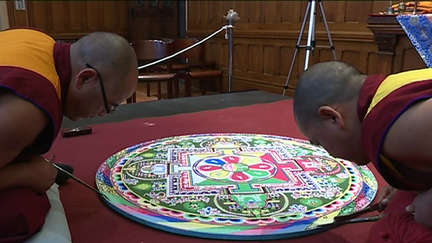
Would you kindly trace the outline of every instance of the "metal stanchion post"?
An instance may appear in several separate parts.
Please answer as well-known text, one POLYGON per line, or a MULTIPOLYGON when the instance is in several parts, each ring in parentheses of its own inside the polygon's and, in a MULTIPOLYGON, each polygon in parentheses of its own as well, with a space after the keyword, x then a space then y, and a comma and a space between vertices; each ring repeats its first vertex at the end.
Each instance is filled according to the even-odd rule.
POLYGON ((231 10, 233 9, 229 10, 227 16, 223 16, 228 20, 229 25, 228 32, 225 37, 226 39, 228 36, 229 42, 229 54, 228 52, 229 60, 229 73, 228 77, 229 83, 229 92, 232 92, 233 76, 233 37, 234 21, 239 20, 238 14, 233 10, 231 10))

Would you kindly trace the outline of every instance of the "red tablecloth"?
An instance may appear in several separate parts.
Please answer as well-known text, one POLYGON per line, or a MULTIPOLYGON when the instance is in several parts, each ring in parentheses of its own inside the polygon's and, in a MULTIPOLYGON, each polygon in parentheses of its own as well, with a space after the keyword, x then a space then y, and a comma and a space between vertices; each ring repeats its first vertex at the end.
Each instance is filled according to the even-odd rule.
MULTIPOLYGON (((216 132, 273 134, 298 138, 304 138, 297 128, 293 116, 292 99, 268 104, 262 104, 178 115, 167 117, 135 119, 123 122, 97 125, 93 126, 93 134, 78 137, 66 138, 59 137, 53 146, 51 153, 55 153, 57 162, 72 164, 75 168, 75 175, 95 187, 95 174, 100 164, 107 158, 118 151, 129 146, 148 140, 170 136, 197 133, 216 133, 216 132)), ((100 199, 98 195, 75 182, 71 181, 60 189, 62 201, 65 209, 74 243, 93 242, 138 242, 174 242, 179 243, 183 242, 192 243, 215 241, 178 235, 144 226, 124 217, 108 208, 100 199)), ((289 243, 328 242, 352 242, 365 242, 370 228, 373 223, 361 223, 343 226, 323 233, 300 238, 290 239, 289 243)), ((378 180, 381 187, 385 184, 374 168, 371 168, 378 180)), ((286 242, 286 239, 270 242, 286 242)))

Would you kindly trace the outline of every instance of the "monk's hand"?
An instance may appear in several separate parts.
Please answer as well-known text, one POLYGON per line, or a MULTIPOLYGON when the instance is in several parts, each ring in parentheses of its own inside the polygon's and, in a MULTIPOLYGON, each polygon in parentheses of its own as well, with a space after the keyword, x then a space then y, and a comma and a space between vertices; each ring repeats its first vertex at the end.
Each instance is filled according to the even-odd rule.
POLYGON ((385 186, 387 187, 384 187, 378 198, 379 206, 379 207, 378 211, 381 212, 387 207, 389 203, 396 193, 397 191, 398 190, 389 185, 385 186))
POLYGON ((44 193, 54 184, 58 171, 48 162, 41 156, 36 156, 28 161, 29 182, 28 186, 36 192, 39 193, 44 193))
POLYGON ((406 207, 406 211, 414 213, 414 217, 417 222, 425 225, 432 228, 432 206, 431 208, 432 202, 432 189, 429 189, 418 194, 416 198, 414 200, 410 205, 406 207))

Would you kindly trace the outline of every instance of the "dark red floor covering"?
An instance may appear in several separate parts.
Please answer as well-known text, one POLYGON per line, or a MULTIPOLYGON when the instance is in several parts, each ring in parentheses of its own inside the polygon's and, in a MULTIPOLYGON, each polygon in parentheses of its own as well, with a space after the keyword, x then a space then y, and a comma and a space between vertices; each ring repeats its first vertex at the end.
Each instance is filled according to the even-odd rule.
MULTIPOLYGON (((75 175, 94 186, 95 182, 95 173, 101 163, 107 158, 119 150, 144 141, 171 136, 198 133, 256 133, 280 135, 298 138, 304 138, 297 128, 293 117, 292 100, 287 100, 268 104, 264 104, 185 114, 167 117, 135 119, 119 123, 111 123, 92 126, 94 134, 77 137, 67 138, 59 137, 55 143, 51 152, 56 154, 56 161, 73 165, 75 169, 75 175)), ((98 195, 75 182, 71 181, 61 188, 61 195, 68 220, 74 243, 95 242, 132 242, 136 243, 145 242, 157 243, 161 242, 194 243, 217 241, 177 235, 147 227, 134 222, 111 210, 100 199, 98 195)), ((310 236, 287 240, 291 243, 328 242, 336 242, 340 243, 349 242, 365 242, 370 228, 373 223, 362 223, 343 226, 326 232, 310 236)), ((381 177, 377 176, 380 187, 385 185, 381 177)), ((288 242, 284 239, 270 242, 288 242)), ((371 168, 375 175, 378 175, 375 169, 371 168)))

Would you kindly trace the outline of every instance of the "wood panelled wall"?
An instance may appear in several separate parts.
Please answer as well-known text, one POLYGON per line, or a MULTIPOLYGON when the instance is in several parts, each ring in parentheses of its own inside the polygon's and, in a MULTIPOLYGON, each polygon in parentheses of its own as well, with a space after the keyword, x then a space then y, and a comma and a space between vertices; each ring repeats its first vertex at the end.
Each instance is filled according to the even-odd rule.
MULTIPOLYGON (((188 1, 187 22, 187 36, 192 37, 203 38, 227 24, 227 20, 222 17, 227 14, 229 9, 234 9, 238 14, 241 20, 235 23, 234 35, 233 78, 233 90, 249 89, 254 88, 276 93, 282 93, 284 88, 306 10, 309 1, 188 1)), ((388 6, 389 1, 322 1, 326 17, 336 51, 337 59, 352 64, 366 74, 387 73, 388 69, 379 63, 380 55, 372 33, 367 27, 368 14, 386 10, 388 6)), ((228 65, 228 41, 224 37, 224 33, 206 42, 207 58, 216 61, 224 70, 225 87, 227 87, 228 65)), ((303 72, 305 60, 305 49, 300 49, 289 84, 288 95, 292 95, 299 75, 303 72)), ((318 6, 317 10, 316 33, 317 45, 329 46, 328 39, 323 20, 318 6)), ((318 62, 334 60, 330 49, 317 48, 309 63, 311 65, 318 62)), ((306 26, 302 44, 306 44, 308 24, 306 26)), ((411 45, 406 49, 412 49, 411 45)))
MULTIPOLYGON (((187 36, 191 37, 204 38, 228 23, 224 17, 230 9, 235 9, 241 20, 235 23, 234 38, 234 90, 249 89, 258 89, 276 93, 282 93, 292 60, 308 1, 230 1, 214 0, 204 1, 187 1, 187 36)), ((92 31, 110 31, 121 35, 131 40, 151 38, 178 37, 178 25, 177 1, 123 1, 119 0, 107 1, 27 1, 27 10, 16 10, 13 1, 7 1, 10 26, 29 26, 43 29, 58 39, 76 39, 92 31), (151 5, 156 2, 160 5, 155 8, 151 5)), ((322 1, 338 60, 348 62, 368 74, 382 73, 386 74, 399 70, 407 70, 424 66, 412 45, 407 39, 400 40, 395 52, 380 52, 375 41, 382 47, 395 40, 384 34, 375 39, 371 30, 367 28, 368 14, 386 10, 389 1, 356 1, 348 0, 322 1)), ((216 61, 224 70, 225 90, 228 86, 228 42, 222 33, 206 42, 207 59, 216 61)), ((305 59, 305 50, 301 48, 289 84, 288 94, 292 96, 298 76, 303 72, 305 59)), ((319 7, 317 11, 316 35, 317 45, 329 45, 319 7)), ((333 60, 332 51, 328 49, 317 48, 310 60, 310 65, 323 61, 333 60)), ((302 41, 302 45, 307 41, 307 26, 302 41)))
POLYGON ((178 35, 178 24, 177 1, 124 1, 120 0, 98 1, 70 0, 72 1, 26 1, 27 6, 25 10, 17 10, 14 5, 14 1, 8 1, 8 9, 10 26, 26 26, 39 28, 44 30, 57 39, 77 39, 91 32, 98 31, 106 31, 115 33, 123 36, 130 41, 153 38, 176 38, 178 35))
POLYGON ((28 26, 42 29, 49 33, 56 39, 75 39, 93 31, 109 31, 127 37, 129 25, 128 20, 128 1, 26 1, 27 5, 26 10, 16 10, 12 1, 8 1, 8 9, 10 26, 28 26))
POLYGON ((178 37, 178 1, 155 0, 150 1, 130 1, 130 12, 129 33, 130 41, 159 38, 169 38, 174 39, 178 37))

